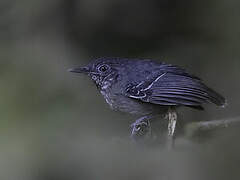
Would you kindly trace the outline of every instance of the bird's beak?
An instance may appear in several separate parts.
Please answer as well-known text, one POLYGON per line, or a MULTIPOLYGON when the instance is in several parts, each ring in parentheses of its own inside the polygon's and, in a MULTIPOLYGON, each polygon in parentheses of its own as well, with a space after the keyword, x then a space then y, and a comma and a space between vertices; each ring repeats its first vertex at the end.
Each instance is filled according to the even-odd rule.
POLYGON ((81 73, 88 74, 90 71, 88 67, 76 67, 78 68, 72 68, 67 70, 70 72, 77 73, 81 73))

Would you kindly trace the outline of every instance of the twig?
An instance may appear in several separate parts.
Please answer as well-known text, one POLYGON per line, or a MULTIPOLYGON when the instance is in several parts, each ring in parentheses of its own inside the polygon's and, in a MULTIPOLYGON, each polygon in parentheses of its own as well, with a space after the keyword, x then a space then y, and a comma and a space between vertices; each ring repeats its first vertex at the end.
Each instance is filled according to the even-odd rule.
POLYGON ((234 118, 219 120, 206 121, 196 122, 190 123, 185 126, 185 134, 187 137, 191 137, 197 133, 197 132, 202 131, 207 131, 219 128, 226 128, 226 127, 234 125, 239 123, 240 125, 240 117, 236 117, 234 118))

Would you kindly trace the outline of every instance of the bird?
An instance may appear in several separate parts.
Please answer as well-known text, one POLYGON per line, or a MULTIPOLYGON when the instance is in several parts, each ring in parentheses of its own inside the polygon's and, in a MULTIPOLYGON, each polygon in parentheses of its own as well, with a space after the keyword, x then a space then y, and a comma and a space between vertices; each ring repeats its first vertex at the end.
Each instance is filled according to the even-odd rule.
POLYGON ((131 136, 134 140, 140 139, 151 132, 150 120, 156 115, 163 115, 168 117, 168 136, 173 142, 177 118, 176 108, 184 106, 200 110, 203 110, 203 104, 207 103, 211 103, 221 107, 226 106, 226 101, 224 97, 209 87, 198 77, 189 73, 184 69, 178 66, 150 59, 129 58, 109 57, 101 57, 92 60, 90 63, 85 66, 76 67, 69 69, 69 72, 87 74, 95 84, 97 88, 103 96, 106 102, 110 105, 111 109, 140 116, 132 125, 131 136))

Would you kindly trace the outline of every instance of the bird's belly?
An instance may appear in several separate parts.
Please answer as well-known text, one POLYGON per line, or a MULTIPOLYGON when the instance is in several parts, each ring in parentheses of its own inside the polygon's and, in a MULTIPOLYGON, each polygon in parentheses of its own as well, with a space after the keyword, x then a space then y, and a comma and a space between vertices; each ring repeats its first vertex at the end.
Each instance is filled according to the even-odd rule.
POLYGON ((138 100, 132 99, 123 95, 112 95, 111 93, 107 93, 103 91, 101 91, 101 93, 108 104, 110 105, 111 109, 123 112, 127 112, 127 113, 140 115, 155 114, 162 113, 160 112, 164 109, 160 106, 154 105, 149 103, 145 103, 138 100))
POLYGON ((131 99, 127 99, 123 100, 123 99, 119 101, 118 101, 114 107, 115 107, 114 109, 124 112, 126 112, 132 114, 143 115, 152 114, 154 112, 154 108, 152 107, 150 106, 152 105, 146 106, 140 102, 135 102, 131 99))

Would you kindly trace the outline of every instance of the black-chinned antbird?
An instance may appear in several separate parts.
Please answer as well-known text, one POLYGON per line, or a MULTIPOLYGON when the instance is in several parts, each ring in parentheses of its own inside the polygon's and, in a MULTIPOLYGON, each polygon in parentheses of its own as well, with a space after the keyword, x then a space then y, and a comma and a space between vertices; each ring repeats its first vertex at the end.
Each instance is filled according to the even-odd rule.
POLYGON ((171 140, 173 139, 177 118, 176 108, 180 106, 186 106, 197 109, 203 109, 202 104, 205 103, 213 103, 219 106, 225 106, 225 99, 219 94, 205 85, 199 78, 188 73, 180 67, 164 63, 159 63, 149 59, 137 59, 115 58, 98 58, 88 64, 87 66, 74 68, 69 70, 70 72, 87 74, 93 81, 105 99, 112 109, 142 116, 132 124, 132 131, 131 135, 134 139, 151 131, 149 119, 156 115, 163 114, 167 115, 168 119, 168 134, 171 140))

